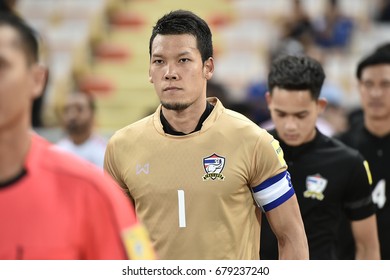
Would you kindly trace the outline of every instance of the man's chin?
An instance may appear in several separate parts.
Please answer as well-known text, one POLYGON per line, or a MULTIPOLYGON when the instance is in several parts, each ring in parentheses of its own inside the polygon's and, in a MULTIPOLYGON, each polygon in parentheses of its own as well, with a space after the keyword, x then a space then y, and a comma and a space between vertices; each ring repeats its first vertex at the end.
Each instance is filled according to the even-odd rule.
POLYGON ((68 134, 73 135, 79 135, 85 133, 86 129, 85 128, 75 127, 67 127, 67 130, 68 134))
POLYGON ((185 103, 173 103, 161 102, 162 107, 163 107, 168 110, 178 111, 182 111, 188 108, 191 104, 185 103))
POLYGON ((302 142, 300 140, 296 139, 292 140, 293 139, 283 139, 284 142, 289 146, 295 147, 298 146, 302 145, 302 142))

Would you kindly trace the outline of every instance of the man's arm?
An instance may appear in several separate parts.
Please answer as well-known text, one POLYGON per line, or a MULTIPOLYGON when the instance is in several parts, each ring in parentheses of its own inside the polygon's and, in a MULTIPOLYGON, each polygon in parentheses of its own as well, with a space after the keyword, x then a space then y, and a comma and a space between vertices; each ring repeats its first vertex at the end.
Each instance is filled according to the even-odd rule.
POLYGON ((120 177, 120 172, 118 171, 118 167, 114 160, 115 154, 114 148, 114 144, 112 139, 110 139, 106 147, 104 158, 104 162, 103 166, 104 172, 111 176, 122 189, 125 194, 129 197, 132 202, 133 203, 134 203, 133 199, 130 194, 129 190, 126 185, 122 180, 120 177))
POLYGON ((380 260, 380 248, 379 244, 377 228, 376 216, 375 214, 364 219, 356 221, 351 222, 352 233, 355 241, 355 249, 356 247, 355 256, 356 259, 367 260, 380 260))
POLYGON ((309 259, 309 252, 306 234, 304 229, 304 225, 302 220, 298 203, 295 194, 292 197, 282 204, 266 213, 266 216, 271 227, 278 241, 279 259, 302 259, 306 260, 309 259))

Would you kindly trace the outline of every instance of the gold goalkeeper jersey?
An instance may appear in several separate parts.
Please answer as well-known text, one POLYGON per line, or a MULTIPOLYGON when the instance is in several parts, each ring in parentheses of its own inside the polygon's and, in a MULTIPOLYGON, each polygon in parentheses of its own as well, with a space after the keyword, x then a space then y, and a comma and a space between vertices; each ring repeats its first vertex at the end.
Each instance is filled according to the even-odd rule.
POLYGON ((109 142, 105 157, 105 169, 128 193, 134 201, 137 214, 148 230, 159 259, 259 259, 260 226, 257 203, 266 211, 278 206, 294 194, 293 189, 286 174, 286 165, 279 143, 267 132, 239 113, 224 108, 220 101, 214 97, 207 100, 215 106, 211 113, 204 122, 201 130, 185 136, 174 136, 165 133, 160 120, 161 104, 155 113, 116 132, 109 142), (286 188, 282 193, 268 190, 286 188))

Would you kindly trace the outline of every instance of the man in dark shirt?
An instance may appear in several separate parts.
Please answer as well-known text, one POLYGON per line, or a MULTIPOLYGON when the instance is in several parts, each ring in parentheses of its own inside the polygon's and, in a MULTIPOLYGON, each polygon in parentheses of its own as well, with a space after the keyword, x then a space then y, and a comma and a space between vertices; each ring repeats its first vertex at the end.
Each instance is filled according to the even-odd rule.
MULTIPOLYGON (((373 53, 365 57, 359 62, 356 75, 358 80, 358 86, 363 114, 363 121, 356 123, 347 131, 337 137, 344 143, 360 151, 361 153, 369 163, 372 174, 373 183, 372 198, 377 208, 377 222, 381 254, 381 259, 390 259, 390 242, 388 237, 390 236, 390 206, 389 202, 390 192, 387 186, 390 181, 390 70, 390 45, 386 44, 381 46, 373 53)), ((344 259, 351 259, 353 256, 354 248, 349 228, 343 228, 341 239, 340 257, 344 259)))
MULTIPOLYGON (((338 226, 341 213, 345 213, 352 225, 357 250, 356 259, 379 259, 379 245, 377 235, 375 209, 371 196, 370 175, 368 165, 358 151, 349 148, 338 141, 322 134, 316 127, 317 116, 324 110, 327 101, 319 97, 320 92, 325 76, 323 69, 317 61, 308 57, 284 56, 273 61, 268 78, 269 90, 266 96, 272 119, 275 125, 275 130, 270 131, 273 136, 279 140, 287 162, 302 214, 309 245, 310 259, 337 259, 336 250, 338 226)), ((261 245, 261 259, 273 259, 277 257, 278 248, 269 224, 264 218, 262 222, 261 245)))

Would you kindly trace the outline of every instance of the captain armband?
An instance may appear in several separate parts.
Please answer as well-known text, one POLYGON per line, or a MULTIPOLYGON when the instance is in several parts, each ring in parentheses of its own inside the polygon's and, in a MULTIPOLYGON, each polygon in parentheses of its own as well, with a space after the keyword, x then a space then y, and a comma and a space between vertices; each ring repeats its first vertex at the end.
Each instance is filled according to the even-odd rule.
POLYGON ((266 212, 271 210, 282 204, 295 194, 292 184, 290 175, 288 171, 285 171, 272 177, 266 180, 259 185, 252 188, 253 195, 254 199, 263 212, 266 212))

